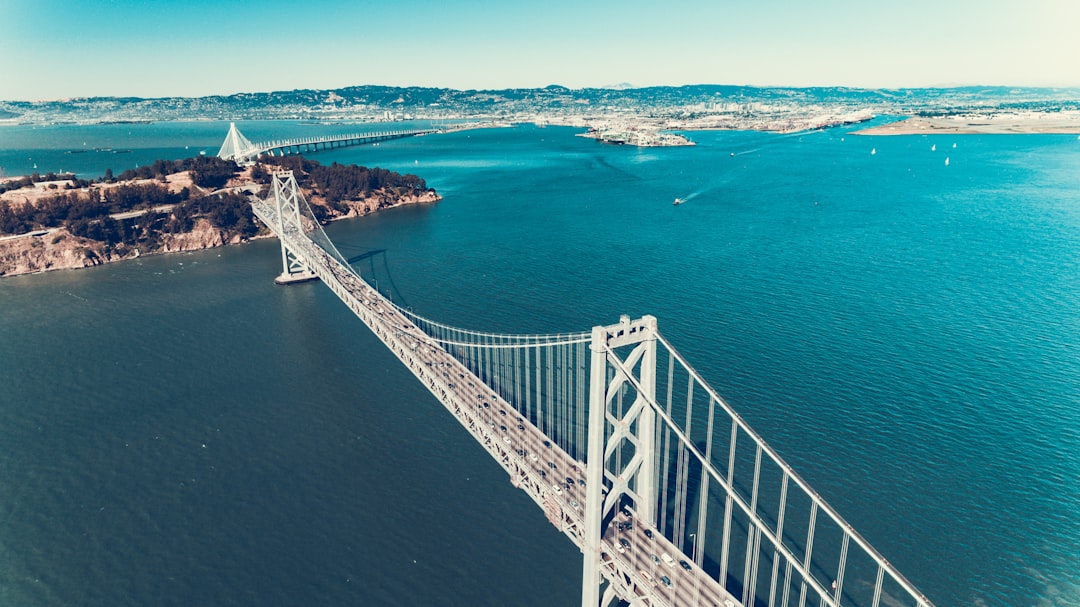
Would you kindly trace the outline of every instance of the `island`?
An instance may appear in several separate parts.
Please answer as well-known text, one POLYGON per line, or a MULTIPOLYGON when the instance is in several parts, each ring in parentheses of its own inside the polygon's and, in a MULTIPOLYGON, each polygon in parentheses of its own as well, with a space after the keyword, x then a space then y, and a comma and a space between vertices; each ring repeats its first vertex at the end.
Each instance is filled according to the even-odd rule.
POLYGON ((683 135, 674 133, 662 132, 658 126, 633 122, 619 122, 612 124, 603 124, 589 127, 588 132, 579 134, 576 136, 594 139, 599 142, 618 145, 631 145, 639 147, 657 147, 690 146, 695 144, 683 135))
POLYGON ((363 215, 399 205, 437 202, 441 197, 419 177, 381 169, 334 163, 326 166, 301 156, 267 157, 245 167, 212 156, 173 161, 159 160, 152 164, 114 176, 110 172, 92 182, 67 174, 34 175, 0 182, 0 277, 63 269, 83 268, 153 254, 198 250, 272 236, 253 216, 249 206, 250 196, 266 197, 274 170, 292 170, 317 219, 323 223, 363 215))

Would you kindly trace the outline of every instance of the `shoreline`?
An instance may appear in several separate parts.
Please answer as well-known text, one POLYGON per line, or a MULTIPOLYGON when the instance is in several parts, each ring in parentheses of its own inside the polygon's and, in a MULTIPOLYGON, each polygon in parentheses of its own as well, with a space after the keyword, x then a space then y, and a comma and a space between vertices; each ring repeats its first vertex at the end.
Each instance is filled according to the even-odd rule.
POLYGON ((929 134, 1061 134, 1080 135, 1080 114, 1070 113, 1060 114, 1030 114, 944 117, 912 117, 852 132, 853 135, 879 136, 929 134))
MULTIPOLYGON (((255 241, 276 237, 272 232, 257 234, 249 238, 225 240, 221 231, 203 220, 191 231, 175 235, 175 239, 160 250, 141 252, 136 248, 133 254, 115 256, 105 251, 103 243, 73 236, 66 228, 54 228, 0 238, 0 281, 9 277, 31 275, 63 270, 77 270, 146 257, 207 250, 220 247, 240 245, 255 241), (7 270, 8 261, 25 261, 7 270), (30 261, 29 252, 38 250, 38 258, 30 261), (57 247, 63 241, 63 246, 57 247)), ((380 211, 415 204, 428 204, 441 201, 442 197, 430 190, 422 195, 400 197, 390 204, 380 205, 386 201, 386 197, 378 196, 351 203, 349 212, 328 219, 332 222, 361 218, 380 211)))

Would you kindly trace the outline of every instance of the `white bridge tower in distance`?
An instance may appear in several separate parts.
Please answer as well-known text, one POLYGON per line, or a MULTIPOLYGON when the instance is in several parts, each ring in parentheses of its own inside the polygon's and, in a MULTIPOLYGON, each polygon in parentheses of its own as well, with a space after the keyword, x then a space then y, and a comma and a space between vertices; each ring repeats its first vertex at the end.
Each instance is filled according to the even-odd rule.
POLYGON ((234 122, 230 122, 230 127, 222 146, 218 154, 219 159, 232 160, 239 163, 247 161, 257 155, 258 147, 245 137, 237 128, 234 122))

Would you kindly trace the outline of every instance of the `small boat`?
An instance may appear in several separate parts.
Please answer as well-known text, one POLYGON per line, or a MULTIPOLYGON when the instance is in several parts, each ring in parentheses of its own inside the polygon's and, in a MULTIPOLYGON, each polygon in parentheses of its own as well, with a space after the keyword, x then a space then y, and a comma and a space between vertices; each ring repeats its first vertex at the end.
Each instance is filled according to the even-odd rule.
POLYGON ((944 162, 945 166, 949 166, 950 162, 949 158, 947 156, 944 162))
POLYGON ((876 148, 873 148, 870 153, 872 155, 876 155, 876 148))
POLYGON ((936 144, 933 144, 931 148, 931 151, 936 151, 936 144))
POLYGON ((681 198, 677 197, 674 200, 673 205, 679 205, 686 201, 685 200, 681 198))

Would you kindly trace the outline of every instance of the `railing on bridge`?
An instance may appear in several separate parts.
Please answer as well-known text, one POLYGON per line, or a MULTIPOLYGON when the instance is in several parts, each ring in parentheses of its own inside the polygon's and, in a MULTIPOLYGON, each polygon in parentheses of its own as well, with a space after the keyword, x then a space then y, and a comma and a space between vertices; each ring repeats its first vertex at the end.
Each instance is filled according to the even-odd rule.
POLYGON ((655 318, 628 319, 587 332, 552 335, 508 335, 469 331, 431 320, 395 306, 363 281, 320 229, 290 173, 275 174, 273 202, 253 201, 254 213, 280 236, 285 277, 307 272, 317 275, 386 343, 493 457, 584 553, 582 606, 611 605, 618 598, 635 605, 723 604, 729 606, 929 607, 933 605, 788 466, 772 448, 721 398, 658 331, 655 318))

